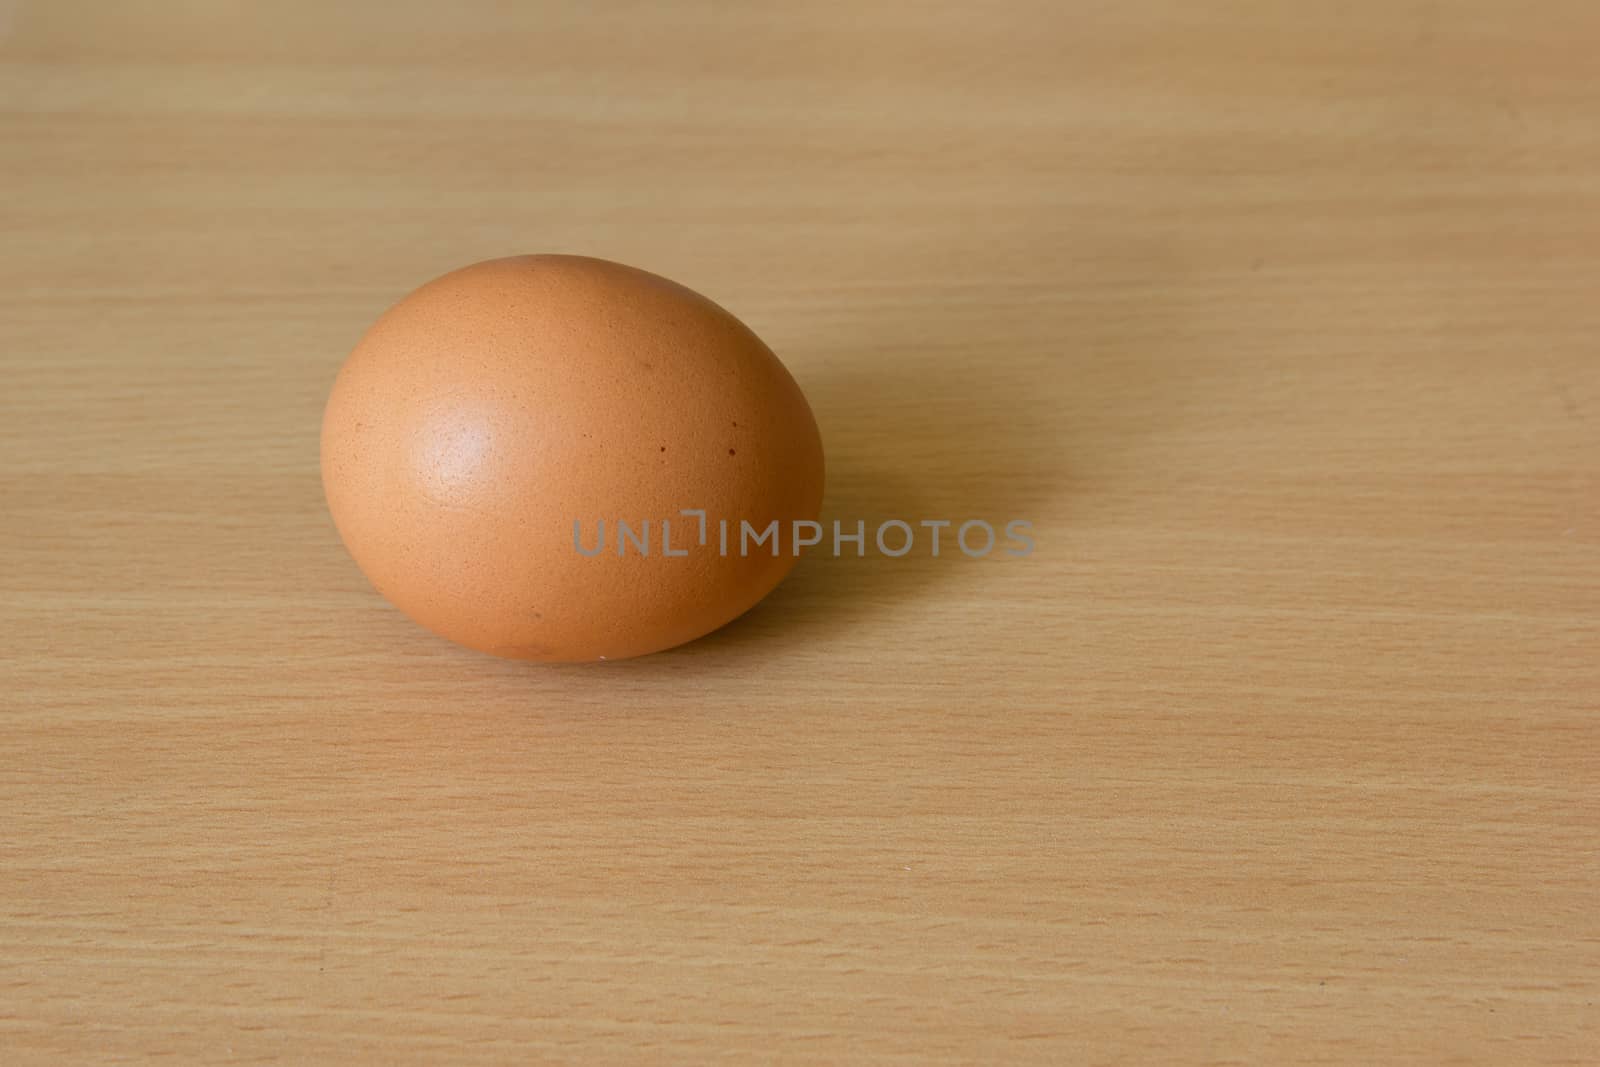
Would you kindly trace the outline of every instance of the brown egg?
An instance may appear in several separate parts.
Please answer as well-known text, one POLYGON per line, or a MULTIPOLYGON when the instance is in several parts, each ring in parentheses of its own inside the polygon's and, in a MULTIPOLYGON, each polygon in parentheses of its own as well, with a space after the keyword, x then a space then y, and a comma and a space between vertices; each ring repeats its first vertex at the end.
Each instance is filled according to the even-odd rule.
POLYGON ((421 287, 384 313, 358 344, 334 382, 322 428, 322 474, 329 507, 345 545, 371 583, 412 619, 455 642, 504 657, 559 661, 617 659, 666 649, 712 631, 755 605, 796 563, 795 522, 817 520, 823 485, 823 453, 815 420, 798 386, 767 346, 726 310, 683 286, 641 270, 587 257, 541 255, 492 260, 456 270, 421 287), (755 542, 776 521, 776 539, 755 542))

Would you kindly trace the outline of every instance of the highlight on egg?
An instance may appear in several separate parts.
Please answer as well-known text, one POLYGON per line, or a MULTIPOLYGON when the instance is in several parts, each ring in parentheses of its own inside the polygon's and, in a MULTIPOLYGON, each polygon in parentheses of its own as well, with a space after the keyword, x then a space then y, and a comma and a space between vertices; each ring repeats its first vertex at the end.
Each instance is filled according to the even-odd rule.
POLYGON ((723 552, 715 542, 717 523, 788 530, 819 519, 824 479, 823 449, 816 421, 797 383, 770 349, 732 314, 685 286, 623 264, 571 255, 528 255, 476 263, 426 283, 385 312, 360 340, 338 374, 324 414, 321 447, 323 485, 334 524, 357 565, 379 592, 418 623, 453 641, 497 656, 546 661, 616 660, 671 648, 713 631, 758 603, 795 566, 797 551, 723 552), (640 526, 670 532, 669 551, 580 552, 574 527, 605 516, 638 521, 610 535, 637 538, 640 526))

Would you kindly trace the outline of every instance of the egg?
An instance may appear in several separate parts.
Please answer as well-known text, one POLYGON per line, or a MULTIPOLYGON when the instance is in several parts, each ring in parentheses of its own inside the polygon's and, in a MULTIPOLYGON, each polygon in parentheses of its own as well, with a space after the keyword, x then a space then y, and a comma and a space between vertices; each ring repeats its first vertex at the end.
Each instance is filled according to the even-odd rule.
POLYGON ((802 545, 814 541, 824 482, 823 448, 816 421, 798 385, 772 351, 733 315, 702 295, 655 274, 613 262, 569 255, 527 255, 478 263, 438 277, 397 302, 365 333, 338 373, 325 409, 321 441, 322 476, 329 511, 349 553, 375 589, 417 623, 461 645, 503 657, 549 661, 617 660, 671 648, 715 630, 754 606, 792 570, 802 545))

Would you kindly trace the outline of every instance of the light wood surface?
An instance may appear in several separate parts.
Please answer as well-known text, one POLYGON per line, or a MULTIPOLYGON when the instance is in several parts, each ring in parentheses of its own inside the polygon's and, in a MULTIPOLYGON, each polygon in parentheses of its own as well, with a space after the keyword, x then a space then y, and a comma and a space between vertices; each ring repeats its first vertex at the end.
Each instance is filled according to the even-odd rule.
POLYGON ((76 3, 11 0, 0 41, 0 1057, 8 1065, 147 1061, 346 1063, 1600 1063, 1600 23, 1592 2, 1124 3, 76 3), (829 517, 1032 520, 1038 549, 1030 559, 810 559, 756 612, 703 642, 645 660, 572 669, 496 662, 421 633, 370 591, 340 546, 322 505, 317 462, 320 407, 342 356, 381 308, 424 279, 477 258, 544 249, 604 255, 676 277, 738 312, 781 353, 812 399, 829 449, 829 517))

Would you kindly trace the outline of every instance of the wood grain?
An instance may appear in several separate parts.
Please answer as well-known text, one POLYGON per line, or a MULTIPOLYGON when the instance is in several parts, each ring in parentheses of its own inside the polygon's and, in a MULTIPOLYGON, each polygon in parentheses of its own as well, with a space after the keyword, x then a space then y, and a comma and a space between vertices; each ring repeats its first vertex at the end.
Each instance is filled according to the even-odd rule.
POLYGON ((1600 80, 1600 8, 1585 2, 1128 3, 216 4, 12 0, 0 35, 0 1059, 8 1064, 132 1062, 1572 1063, 1600 1062, 1600 80), (812 558, 760 609, 719 634, 669 654, 587 669, 491 661, 424 635, 371 593, 339 545, 321 503, 316 460, 319 408, 341 357, 380 309, 423 279, 478 258, 541 249, 605 255, 677 277, 737 311, 781 353, 812 399, 830 452, 830 517, 1032 520, 1032 558, 812 558))

